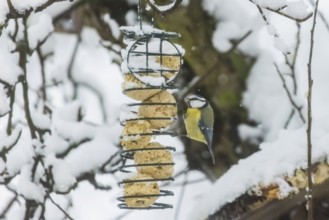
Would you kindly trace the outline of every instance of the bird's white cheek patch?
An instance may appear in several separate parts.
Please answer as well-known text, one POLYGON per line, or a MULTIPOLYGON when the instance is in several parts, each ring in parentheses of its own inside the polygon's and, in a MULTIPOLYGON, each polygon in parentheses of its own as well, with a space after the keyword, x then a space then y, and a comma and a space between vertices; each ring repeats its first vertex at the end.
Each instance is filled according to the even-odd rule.
POLYGON ((200 108, 205 105, 205 102, 200 100, 190 100, 189 103, 192 109, 193 108, 200 108))

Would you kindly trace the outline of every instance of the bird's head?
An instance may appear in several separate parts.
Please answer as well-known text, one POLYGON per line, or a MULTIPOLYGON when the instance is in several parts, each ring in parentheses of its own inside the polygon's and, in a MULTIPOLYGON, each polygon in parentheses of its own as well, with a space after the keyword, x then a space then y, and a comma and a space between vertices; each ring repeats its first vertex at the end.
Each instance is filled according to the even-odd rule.
POLYGON ((186 103, 189 108, 195 108, 199 109, 207 106, 208 102, 207 101, 204 97, 197 95, 193 94, 188 96, 184 99, 186 103))

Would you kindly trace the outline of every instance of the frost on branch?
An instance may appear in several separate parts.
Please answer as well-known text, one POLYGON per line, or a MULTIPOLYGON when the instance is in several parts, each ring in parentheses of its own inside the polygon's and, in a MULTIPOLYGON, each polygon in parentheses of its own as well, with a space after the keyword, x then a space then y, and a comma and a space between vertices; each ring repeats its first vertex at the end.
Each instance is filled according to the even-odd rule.
MULTIPOLYGON (((119 74, 118 67, 113 64, 105 49, 100 44, 100 38, 97 32, 93 32, 95 37, 93 42, 89 38, 84 42, 68 40, 80 38, 81 33, 71 34, 62 34, 54 33, 53 18, 44 9, 59 1, 45 0, 31 1, 9 0, 0 4, 0 21, 1 25, 0 46, 0 61, 1 65, 0 78, 0 122, 1 126, 0 141, 0 181, 3 185, 1 190, 13 192, 15 198, 2 213, 2 217, 43 219, 47 216, 52 216, 50 206, 56 207, 56 211, 69 219, 73 219, 66 211, 70 202, 71 190, 79 187, 80 181, 87 181, 96 188, 105 190, 96 177, 96 173, 104 173, 109 172, 105 167, 112 167, 113 162, 118 165, 122 162, 110 160, 117 152, 116 144, 119 138, 119 132, 117 127, 107 124, 107 117, 115 121, 118 105, 109 98, 110 94, 108 90, 109 80, 103 81, 103 77, 93 77, 97 67, 105 73, 109 71, 113 73, 109 78, 113 79, 113 74, 119 74), (105 110, 105 120, 100 120, 96 117, 102 110, 102 104, 105 110), (86 63, 91 52, 97 62, 86 63), (20 213, 12 214, 13 207, 19 207, 20 213), (100 95, 103 99, 98 103, 95 93, 100 95), (63 207, 57 204, 56 200, 62 201, 63 207), (81 70, 85 71, 82 75, 81 70)), ((106 21, 115 28, 109 17, 105 17, 106 21)), ((84 33, 90 34, 88 30, 84 33)))
MULTIPOLYGON (((284 199, 305 189, 307 185, 307 176, 306 171, 307 167, 306 158, 306 148, 305 127, 296 130, 286 131, 282 131, 276 141, 261 144, 261 150, 246 159, 240 161, 235 165, 212 186, 191 214, 191 219, 201 219, 216 212, 223 210, 241 197, 246 194, 252 196, 256 196, 254 204, 250 203, 247 209, 251 210, 253 205, 258 203, 258 207, 267 201, 284 199)), ((329 118, 323 118, 315 122, 314 135, 318 138, 314 140, 314 149, 313 160, 316 165, 313 174, 314 184, 320 184, 329 179, 329 165, 328 132, 329 134, 328 126, 324 125, 321 121, 327 121, 329 118)))

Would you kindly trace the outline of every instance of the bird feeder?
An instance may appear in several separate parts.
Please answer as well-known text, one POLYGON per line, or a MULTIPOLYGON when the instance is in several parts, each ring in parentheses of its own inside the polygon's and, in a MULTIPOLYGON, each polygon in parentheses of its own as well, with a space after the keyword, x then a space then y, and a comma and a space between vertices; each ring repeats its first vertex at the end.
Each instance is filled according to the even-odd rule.
MULTIPOLYGON (((124 75, 124 81, 122 85, 122 90, 124 94, 137 101, 136 102, 123 105, 121 109, 120 120, 122 126, 124 126, 121 138, 122 150, 120 154, 124 162, 120 170, 123 172, 130 172, 133 170, 138 173, 118 183, 124 187, 124 195, 117 199, 121 202, 118 206, 123 209, 159 209, 172 208, 172 205, 158 202, 162 196, 173 196, 173 192, 166 190, 161 190, 158 181, 173 181, 174 163, 172 153, 176 149, 172 146, 165 146, 160 143, 152 141, 154 137, 163 135, 176 136, 173 132, 166 130, 177 118, 177 102, 171 91, 176 88, 174 83, 181 70, 182 58, 184 51, 180 45, 171 42, 172 38, 180 37, 178 33, 168 32, 143 24, 142 17, 141 1, 139 1, 139 18, 140 22, 138 26, 121 27, 121 30, 124 34, 127 47, 122 51, 123 61, 121 68, 124 75)), ((155 8, 154 3, 150 7, 155 8)))

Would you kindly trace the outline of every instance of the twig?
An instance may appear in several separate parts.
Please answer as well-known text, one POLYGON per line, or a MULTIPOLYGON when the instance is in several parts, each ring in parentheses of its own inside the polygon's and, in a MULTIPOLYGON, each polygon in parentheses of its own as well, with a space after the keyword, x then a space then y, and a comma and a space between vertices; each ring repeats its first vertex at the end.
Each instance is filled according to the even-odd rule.
MULTIPOLYGON (((289 62, 288 55, 284 53, 283 53, 285 60, 285 62, 289 67, 291 71, 291 73, 290 75, 293 81, 293 94, 296 95, 297 95, 297 89, 296 70, 296 62, 298 53, 300 46, 300 41, 301 35, 300 37, 301 31, 300 25, 297 21, 296 23, 297 27, 296 40, 296 44, 294 49, 293 58, 291 62, 289 62)), ((284 126, 285 130, 289 125, 292 119, 295 114, 295 109, 292 109, 290 114, 284 126)))
POLYGON ((46 113, 46 109, 45 107, 47 99, 46 81, 45 70, 44 58, 42 54, 40 46, 39 45, 36 49, 37 54, 39 58, 41 68, 41 72, 42 84, 40 89, 41 89, 42 98, 43 102, 43 113, 46 113))
POLYGON ((301 19, 297 18, 294 17, 280 11, 271 9, 272 8, 265 8, 268 10, 278 14, 292 20, 294 20, 298 22, 303 22, 307 20, 311 17, 312 17, 312 13, 309 14, 305 17, 301 19))
MULTIPOLYGON (((327 30, 329 31, 329 24, 328 20, 324 17, 323 13, 319 10, 318 9, 317 13, 323 22, 327 30)), ((314 6, 314 1, 313 0, 309 0, 309 1, 312 5, 314 8, 315 4, 314 6)))
POLYGON ((16 194, 14 196, 8 203, 3 210, 0 215, 0 219, 5 219, 7 213, 15 202, 16 201, 17 201, 18 194, 15 192, 12 193, 16 194))
POLYGON ((291 70, 291 75, 293 82, 293 94, 296 95, 297 93, 297 88, 296 71, 296 64, 297 56, 300 46, 300 24, 296 22, 297 27, 296 40, 296 44, 293 56, 293 59, 291 63, 289 62, 288 55, 286 54, 284 54, 286 64, 288 65, 291 70))
POLYGON ((9 93, 10 91, 10 103, 9 105, 10 109, 8 118, 7 127, 7 135, 10 135, 12 131, 12 125, 13 109, 13 105, 15 100, 16 86, 16 85, 13 87, 11 87, 9 93))
POLYGON ((5 156, 18 142, 21 136, 22 132, 22 130, 21 130, 18 135, 15 141, 9 145, 8 146, 4 146, 1 152, 0 153, 0 157, 5 158, 7 157, 5 156))
POLYGON ((292 109, 290 114, 289 115, 289 116, 284 126, 284 129, 287 129, 292 119, 295 114, 295 109, 292 109))
MULTIPOLYGON (((100 168, 100 172, 101 171, 105 173, 107 173, 108 172, 106 168, 110 163, 111 167, 114 165, 112 164, 114 160, 114 159, 119 158, 117 159, 121 161, 122 158, 120 156, 121 150, 119 150, 115 153, 104 163, 103 164, 100 168)), ((116 163, 118 163, 117 161, 116 163)))
POLYGON ((73 68, 75 61, 76 56, 78 51, 79 45, 81 41, 81 39, 80 32, 77 36, 77 41, 72 54, 68 67, 68 78, 69 78, 73 85, 74 93, 72 98, 74 99, 77 98, 77 82, 74 80, 73 75, 73 68))
MULTIPOLYGON (((10 13, 6 15, 7 20, 15 18, 25 18, 29 16, 33 11, 35 12, 39 12, 45 9, 53 4, 57 2, 59 2, 68 1, 66 0, 49 0, 41 5, 35 8, 36 9, 30 8, 26 9, 23 11, 19 11, 15 9, 11 1, 12 0, 7 0, 7 3, 10 13)), ((74 0, 68 0, 71 1, 71 2, 74 0)))
POLYGON ((93 92, 97 96, 101 107, 102 119, 105 123, 106 122, 108 117, 107 117, 105 101, 104 102, 104 97, 99 90, 90 84, 86 82, 75 82, 77 87, 79 86, 84 87, 89 90, 93 92))
POLYGON ((313 22, 311 32, 310 49, 308 65, 308 90, 307 103, 308 107, 307 116, 308 120, 307 125, 307 159, 308 169, 307 173, 308 177, 307 203, 308 209, 308 220, 313 220, 313 200, 312 196, 313 194, 312 189, 313 191, 312 172, 311 168, 312 164, 312 89, 313 85, 312 72, 312 61, 313 55, 314 41, 314 37, 316 22, 319 0, 317 0, 315 5, 313 22))
MULTIPOLYGON (((186 185, 191 185, 202 182, 208 181, 208 180, 202 177, 202 178, 197 179, 193 180, 187 182, 186 185)), ((177 182, 170 184, 170 187, 178 187, 182 185, 184 183, 182 182, 178 182, 176 183, 177 182)))
POLYGON ((201 83, 208 77, 214 73, 218 73, 219 72, 215 71, 220 64, 216 62, 209 68, 209 69, 206 73, 199 77, 200 76, 195 77, 185 88, 182 92, 178 95, 179 99, 183 99, 185 97, 197 87, 201 83))
POLYGON ((59 158, 63 158, 69 154, 72 150, 79 147, 80 145, 91 141, 91 139, 90 138, 86 138, 84 139, 83 139, 76 143, 72 143, 66 150, 62 152, 57 154, 56 157, 59 158))
POLYGON ((237 40, 231 41, 232 45, 232 46, 229 51, 228 51, 224 54, 228 54, 235 50, 245 39, 249 37, 252 32, 252 30, 250 30, 244 34, 241 38, 237 40))
POLYGON ((47 198, 49 198, 52 203, 65 215, 68 219, 73 220, 74 220, 63 208, 54 201, 47 190, 46 189, 46 194, 47 198))
POLYGON ((32 119, 29 107, 28 85, 27 78, 27 68, 26 70, 27 57, 28 43, 27 45, 28 40, 27 31, 27 23, 26 25, 27 19, 23 17, 24 31, 24 42, 22 42, 19 46, 18 44, 19 58, 19 65, 22 69, 23 70, 23 74, 20 78, 21 83, 22 85, 23 91, 24 107, 26 119, 29 127, 32 139, 34 139, 37 137, 36 134, 36 129, 32 120, 32 119))
POLYGON ((188 171, 190 170, 186 169, 184 173, 184 180, 182 186, 181 192, 179 197, 177 205, 174 219, 177 220, 179 219, 180 208, 184 197, 186 186, 188 182, 188 171))
POLYGON ((294 20, 298 22, 303 22, 309 19, 312 15, 312 13, 308 14, 306 17, 302 18, 296 18, 287 14, 281 11, 287 8, 287 6, 286 5, 281 7, 278 9, 271 9, 273 8, 259 6, 257 3, 252 0, 248 0, 251 2, 257 6, 257 7, 261 7, 272 12, 280 15, 289 19, 294 20))
POLYGON ((275 62, 274 65, 279 76, 283 84, 283 86, 286 92, 290 102, 295 109, 298 113, 301 119, 304 123, 306 122, 304 117, 301 111, 301 107, 298 106, 293 99, 291 94, 286 84, 286 82, 284 78, 282 73, 281 73, 277 64, 275 62))
POLYGON ((0 80, 0 84, 3 84, 6 88, 10 88, 11 86, 12 85, 7 82, 1 79, 0 80))

